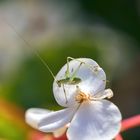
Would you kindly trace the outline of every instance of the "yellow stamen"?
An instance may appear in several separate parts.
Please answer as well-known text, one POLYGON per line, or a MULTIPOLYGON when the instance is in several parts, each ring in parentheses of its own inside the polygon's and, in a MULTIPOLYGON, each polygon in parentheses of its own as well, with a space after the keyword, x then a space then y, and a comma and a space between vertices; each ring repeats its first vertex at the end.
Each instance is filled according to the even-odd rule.
POLYGON ((78 103, 82 103, 84 101, 89 101, 93 100, 92 96, 89 94, 87 94, 83 92, 79 91, 80 92, 76 95, 75 99, 78 103))

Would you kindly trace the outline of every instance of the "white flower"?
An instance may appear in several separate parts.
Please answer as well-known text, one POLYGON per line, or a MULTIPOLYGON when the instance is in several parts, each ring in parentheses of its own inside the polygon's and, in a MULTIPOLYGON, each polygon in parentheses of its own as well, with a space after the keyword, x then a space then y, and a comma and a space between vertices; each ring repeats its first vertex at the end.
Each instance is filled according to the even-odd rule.
POLYGON ((67 64, 63 66, 61 70, 59 71, 53 84, 53 89, 54 97, 60 106, 67 107, 59 111, 50 112, 39 109, 29 109, 26 113, 26 122, 35 128, 39 129, 40 131, 47 132, 53 132, 69 124, 67 132, 67 136, 69 140, 111 140, 119 133, 121 125, 121 114, 118 108, 114 104, 108 101, 103 98, 109 98, 113 96, 113 93, 110 88, 105 90, 106 80, 106 76, 103 70, 96 62, 91 59, 87 58, 79 58, 71 61, 67 64))

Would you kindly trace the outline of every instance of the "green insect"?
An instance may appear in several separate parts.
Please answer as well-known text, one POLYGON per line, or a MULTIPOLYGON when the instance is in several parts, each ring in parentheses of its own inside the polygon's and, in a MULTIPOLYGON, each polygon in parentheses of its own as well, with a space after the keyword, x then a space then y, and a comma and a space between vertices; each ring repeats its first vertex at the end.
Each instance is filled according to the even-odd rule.
POLYGON ((76 69, 71 75, 69 69, 69 64, 70 60, 78 60, 76 59, 71 57, 67 57, 67 69, 65 73, 65 78, 58 80, 56 80, 56 82, 60 88, 62 84, 71 85, 76 85, 80 83, 82 81, 81 78, 77 77, 76 76, 77 73, 81 66, 84 62, 79 61, 81 62, 80 63, 78 67, 76 69))
POLYGON ((77 59, 71 57, 67 57, 67 69, 65 73, 65 78, 57 80, 55 79, 57 84, 58 84, 59 87, 63 86, 62 87, 65 95, 66 103, 67 105, 68 102, 66 94, 65 85, 76 85, 80 83, 82 81, 81 78, 76 76, 76 75, 79 70, 81 66, 84 62, 81 62, 80 60, 80 63, 78 67, 76 68, 74 72, 73 72, 73 68, 72 71, 72 72, 74 73, 70 74, 70 70, 69 65, 70 60, 75 60, 79 61, 77 59))

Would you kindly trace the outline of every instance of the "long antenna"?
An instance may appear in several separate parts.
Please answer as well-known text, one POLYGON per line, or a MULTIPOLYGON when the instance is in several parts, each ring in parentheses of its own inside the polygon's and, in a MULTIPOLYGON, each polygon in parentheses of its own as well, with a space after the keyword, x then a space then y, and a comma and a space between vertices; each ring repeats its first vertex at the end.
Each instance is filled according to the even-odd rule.
POLYGON ((53 73, 50 68, 46 62, 40 55, 38 51, 39 50, 34 49, 36 48, 33 49, 31 44, 26 40, 25 40, 23 36, 18 32, 17 31, 14 26, 5 19, 2 20, 8 25, 8 26, 12 28, 20 39, 24 41, 23 42, 33 51, 31 52, 35 52, 34 53, 40 60, 43 64, 48 70, 54 79, 55 81, 56 79, 53 73))

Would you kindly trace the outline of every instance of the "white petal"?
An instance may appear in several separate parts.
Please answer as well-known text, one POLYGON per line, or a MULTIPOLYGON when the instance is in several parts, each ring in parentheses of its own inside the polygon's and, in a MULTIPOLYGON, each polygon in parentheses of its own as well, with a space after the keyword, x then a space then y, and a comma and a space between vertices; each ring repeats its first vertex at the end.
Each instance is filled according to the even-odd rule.
POLYGON ((105 100, 103 100, 101 101, 88 102, 83 102, 79 109, 76 113, 67 132, 68 139, 71 140, 109 140, 114 138, 120 130, 121 125, 120 124, 121 119, 121 115, 119 110, 114 104, 109 101, 105 100))
POLYGON ((47 116, 45 115, 51 112, 50 110, 49 110, 37 108, 30 108, 32 109, 28 109, 25 114, 25 119, 28 124, 34 128, 36 128, 37 130, 38 126, 38 125, 41 119, 45 117, 43 116, 47 116))
MULTIPOLYGON (((88 58, 77 58, 79 59, 75 59, 69 62, 69 67, 70 75, 72 75, 76 69, 77 69, 81 62, 83 62, 85 63, 81 65, 79 70, 77 72, 75 77, 82 79, 80 80, 82 81, 78 84, 73 84, 66 83, 61 85, 61 87, 60 88, 56 82, 57 81, 54 81, 53 86, 53 90, 55 98, 58 103, 59 104, 66 107, 74 105, 76 103, 75 100, 76 89, 77 91, 76 85, 80 88, 82 92, 94 94, 105 89, 106 81, 105 83, 106 77, 106 76, 102 68, 100 68, 98 64, 93 60, 88 58), (64 94, 64 90, 66 91, 64 94)), ((65 75, 67 68, 67 64, 65 64, 58 73, 56 77, 57 80, 59 81, 66 78, 65 75)))
POLYGON ((100 100, 106 98, 111 99, 109 98, 113 97, 113 91, 111 89, 107 89, 94 95, 94 100, 100 100))
POLYGON ((77 109, 77 107, 73 107, 75 108, 68 108, 58 111, 52 112, 48 114, 47 113, 45 117, 41 119, 38 125, 38 129, 44 132, 53 132, 59 129, 60 128, 61 128, 70 122, 73 117, 73 116, 77 109))

